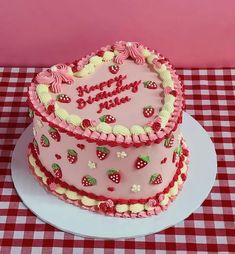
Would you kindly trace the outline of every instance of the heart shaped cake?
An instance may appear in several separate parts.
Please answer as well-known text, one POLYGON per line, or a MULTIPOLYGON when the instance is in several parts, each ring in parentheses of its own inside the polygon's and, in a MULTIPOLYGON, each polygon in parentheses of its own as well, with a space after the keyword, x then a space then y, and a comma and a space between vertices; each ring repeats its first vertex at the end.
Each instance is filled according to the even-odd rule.
POLYGON ((127 218, 139 218, 158 214, 166 209, 179 193, 187 176, 188 162, 188 150, 180 130, 184 105, 184 96, 183 85, 169 61, 155 50, 151 50, 139 43, 119 41, 113 45, 109 45, 83 58, 72 63, 58 64, 37 74, 31 84, 28 90, 30 114, 33 118, 33 130, 34 138, 29 145, 28 154, 29 167, 36 178, 48 191, 63 200, 79 207, 106 215, 127 218))

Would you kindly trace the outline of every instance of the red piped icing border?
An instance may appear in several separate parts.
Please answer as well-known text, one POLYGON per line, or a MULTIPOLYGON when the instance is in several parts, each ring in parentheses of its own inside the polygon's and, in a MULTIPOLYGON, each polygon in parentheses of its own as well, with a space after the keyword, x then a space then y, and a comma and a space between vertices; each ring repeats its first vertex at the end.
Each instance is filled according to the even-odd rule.
MULTIPOLYGON (((183 84, 179 77, 175 72, 175 71, 167 58, 163 58, 156 50, 155 53, 160 55, 165 62, 164 63, 170 71, 174 82, 179 85, 175 88, 178 94, 174 106, 174 110, 166 126, 162 129, 157 132, 147 134, 143 137, 139 135, 122 136, 122 139, 120 139, 120 135, 116 135, 112 134, 115 138, 115 140, 109 140, 109 135, 104 133, 100 133, 88 129, 84 130, 80 127, 75 127, 74 125, 70 124, 56 116, 54 112, 50 113, 45 109, 44 105, 40 102, 38 97, 36 93, 36 84, 31 82, 28 92, 28 104, 31 109, 35 112, 35 114, 41 117, 43 121, 48 122, 49 126, 53 127, 57 129, 61 132, 73 136, 77 139, 84 139, 91 143, 96 143, 99 145, 108 145, 112 147, 117 146, 122 146, 126 148, 132 146, 139 147, 143 145, 150 145, 154 143, 159 143, 165 138, 171 135, 177 128, 178 124, 182 123, 182 111, 185 107, 184 98, 184 91, 183 84)), ((77 60, 77 64, 83 66, 88 60, 92 56, 96 55, 99 51, 95 52, 78 61, 77 60)), ((104 50, 112 50, 112 46, 107 46, 101 49, 104 50)))
MULTIPOLYGON (((181 176, 183 182, 186 180, 186 172, 183 174, 180 170, 184 167, 183 161, 188 169, 188 151, 183 142, 183 153, 180 158, 176 172, 172 180, 169 184, 163 191, 158 193, 154 196, 144 199, 111 199, 107 197, 103 196, 98 196, 92 193, 86 192, 64 182, 59 179, 54 177, 42 164, 37 155, 35 151, 32 143, 30 143, 28 149, 28 157, 32 154, 36 164, 48 179, 50 179, 50 183, 54 183, 59 186, 66 189, 66 191, 72 191, 81 196, 85 196, 89 198, 93 199, 102 203, 105 202, 112 202, 113 206, 118 205, 124 204, 128 205, 141 204, 145 204, 154 200, 157 205, 154 211, 144 211, 140 213, 140 215, 133 213, 129 211, 127 212, 119 213, 114 210, 104 211, 103 207, 98 205, 92 206, 87 206, 82 204, 80 200, 75 201, 70 199, 64 194, 59 194, 50 188, 49 185, 43 182, 41 177, 37 176, 35 173, 34 167, 28 162, 30 170, 37 179, 42 186, 49 192, 55 195, 61 199, 69 203, 73 204, 82 208, 97 212, 111 216, 124 217, 144 217, 156 214, 158 214, 160 208, 160 211, 166 210, 170 202, 172 202, 176 197, 169 198, 169 203, 164 205, 160 205, 160 202, 163 196, 168 194, 170 190, 175 184, 177 181, 179 176, 181 176)), ((182 188, 183 183, 179 187, 178 190, 179 192, 182 188)))

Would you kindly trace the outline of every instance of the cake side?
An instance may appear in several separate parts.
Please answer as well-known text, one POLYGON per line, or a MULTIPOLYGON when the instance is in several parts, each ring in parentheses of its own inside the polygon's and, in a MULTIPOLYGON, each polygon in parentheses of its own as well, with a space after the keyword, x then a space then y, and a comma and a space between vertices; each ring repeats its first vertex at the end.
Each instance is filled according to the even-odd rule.
POLYGON ((157 193, 152 197, 137 200, 131 199, 127 200, 123 199, 116 199, 106 198, 102 196, 97 196, 93 194, 80 191, 76 188, 67 184, 58 178, 53 176, 42 164, 38 157, 37 151, 33 143, 29 144, 28 155, 29 168, 41 185, 49 192, 61 199, 71 204, 81 207, 81 208, 111 216, 127 218, 142 218, 147 216, 156 215, 167 209, 171 202, 173 202, 182 189, 184 181, 186 180, 188 167, 188 151, 184 141, 182 139, 182 154, 179 159, 173 179, 163 191, 157 193))

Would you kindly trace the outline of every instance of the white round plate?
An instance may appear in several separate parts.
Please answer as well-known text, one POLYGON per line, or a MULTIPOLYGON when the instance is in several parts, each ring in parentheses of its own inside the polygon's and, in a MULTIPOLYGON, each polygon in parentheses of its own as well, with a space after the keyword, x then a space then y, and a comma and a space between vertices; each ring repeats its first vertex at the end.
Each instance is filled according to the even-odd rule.
POLYGON ((26 206, 39 218, 55 227, 64 231, 82 236, 90 237, 111 239, 122 238, 128 238, 146 235, 157 232, 174 225, 186 218, 198 208, 207 197, 214 183, 217 169, 217 161, 214 146, 209 136, 199 123, 188 114, 184 112, 182 128, 182 133, 186 140, 190 153, 190 161, 187 180, 184 185, 183 189, 174 202, 169 206, 168 210, 163 212, 159 215, 146 218, 131 219, 129 218, 115 218, 101 215, 87 211, 66 203, 51 194, 47 193, 36 181, 28 169, 26 157, 27 147, 33 137, 31 125, 26 129, 18 141, 13 153, 11 166, 13 181, 18 194, 26 206))

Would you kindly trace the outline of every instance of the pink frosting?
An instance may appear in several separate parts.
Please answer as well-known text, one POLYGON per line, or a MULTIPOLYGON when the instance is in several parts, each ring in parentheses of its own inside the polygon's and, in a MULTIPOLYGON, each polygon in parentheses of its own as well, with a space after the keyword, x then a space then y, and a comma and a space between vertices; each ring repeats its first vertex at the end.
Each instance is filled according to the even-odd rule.
POLYGON ((54 71, 50 69, 41 72, 37 74, 36 78, 36 82, 40 84, 41 83, 50 85, 50 89, 53 93, 57 93, 61 92, 61 84, 64 83, 70 84, 74 81, 73 77, 67 74, 68 68, 68 66, 63 64, 58 64, 55 66, 57 69, 58 70, 54 71))
POLYGON ((118 51, 120 53, 114 59, 116 63, 120 64, 124 63, 122 62, 129 57, 130 57, 138 64, 144 64, 145 60, 143 55, 142 55, 141 51, 143 48, 143 46, 138 43, 134 42, 129 42, 119 41, 121 42, 116 42, 114 45, 114 49, 118 51))

